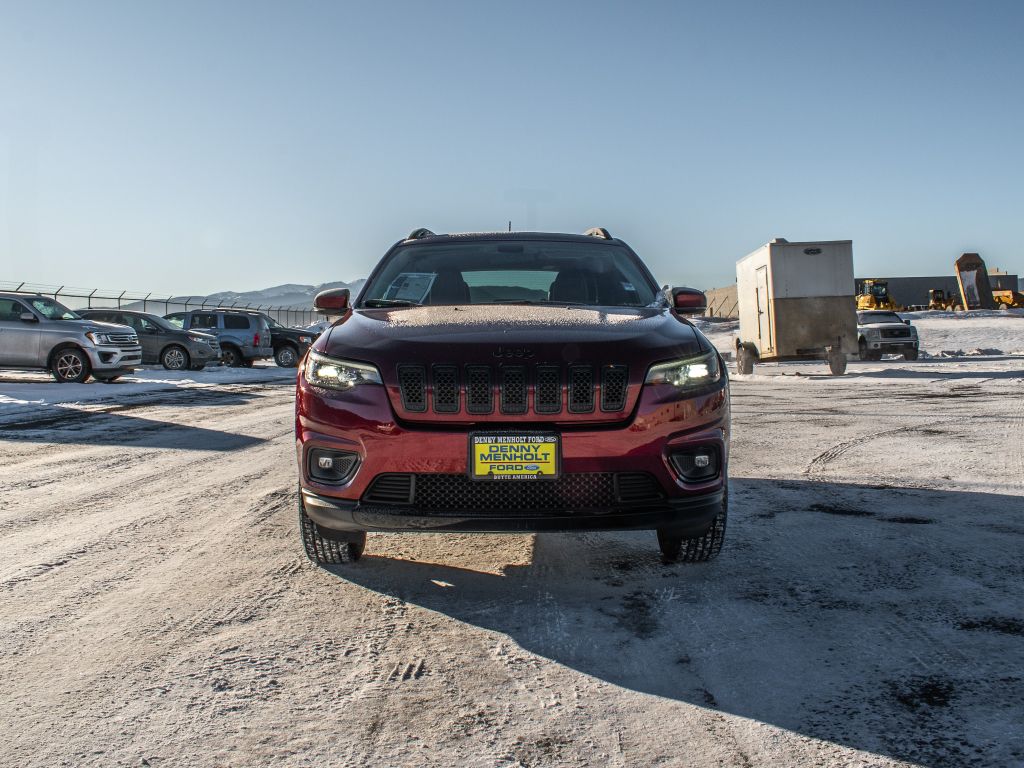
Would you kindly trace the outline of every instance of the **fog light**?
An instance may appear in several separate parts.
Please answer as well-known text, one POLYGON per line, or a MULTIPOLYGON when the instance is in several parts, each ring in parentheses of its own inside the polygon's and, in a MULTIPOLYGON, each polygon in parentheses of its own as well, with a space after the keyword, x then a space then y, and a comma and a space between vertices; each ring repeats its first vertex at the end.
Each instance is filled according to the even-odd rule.
POLYGON ((670 460, 673 467, 683 480, 689 482, 702 482, 715 478, 719 473, 719 456, 717 448, 711 447, 701 447, 689 450, 673 452, 670 456, 670 460))
POLYGON ((335 484, 347 482, 354 475, 359 459, 358 454, 352 452, 340 451, 318 448, 314 448, 309 451, 308 465, 310 477, 316 481, 335 484))

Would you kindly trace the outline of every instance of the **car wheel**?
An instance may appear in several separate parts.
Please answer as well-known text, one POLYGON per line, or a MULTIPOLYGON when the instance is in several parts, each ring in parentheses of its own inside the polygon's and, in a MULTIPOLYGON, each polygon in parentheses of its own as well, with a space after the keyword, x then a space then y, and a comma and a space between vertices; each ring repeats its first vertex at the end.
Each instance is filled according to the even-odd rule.
POLYGON ((185 370, 191 367, 190 357, 187 351, 179 345, 171 345, 164 350, 161 355, 161 363, 165 369, 174 371, 185 370))
POLYGON ((296 367, 298 360, 298 353, 296 348, 291 345, 284 345, 275 350, 275 361, 278 366, 289 368, 296 367))
POLYGON ((828 359, 829 367, 831 374, 837 376, 842 375, 845 373, 847 366, 847 360, 846 355, 840 352, 830 355, 828 359))
POLYGON ((919 351, 915 349, 916 350, 909 350, 904 352, 903 356, 905 360, 910 361, 917 360, 919 355, 919 351))
POLYGON ((864 361, 869 359, 869 352, 865 340, 861 339, 858 344, 858 355, 860 360, 864 361))
POLYGON ((657 530, 657 538, 664 562, 669 563, 677 562, 692 563, 708 562, 718 555, 723 545, 727 519, 727 494, 721 502, 721 510, 704 533, 695 537, 681 537, 663 529, 657 530))
POLYGON ((51 373, 57 382, 64 383, 81 383, 87 380, 90 374, 90 363, 84 352, 74 348, 66 348, 55 353, 51 367, 51 373))
POLYGON ((251 369, 254 365, 254 359, 243 359, 239 366, 251 369))
POLYGON ((324 565, 351 563, 359 560, 365 548, 366 536, 365 532, 346 534, 325 530, 310 519, 303 507, 300 490, 299 501, 299 524, 304 549, 311 562, 324 565))
POLYGON ((243 363, 243 359, 240 352, 236 347, 230 346, 224 346, 222 349, 222 359, 225 365, 232 367, 240 367, 243 363))

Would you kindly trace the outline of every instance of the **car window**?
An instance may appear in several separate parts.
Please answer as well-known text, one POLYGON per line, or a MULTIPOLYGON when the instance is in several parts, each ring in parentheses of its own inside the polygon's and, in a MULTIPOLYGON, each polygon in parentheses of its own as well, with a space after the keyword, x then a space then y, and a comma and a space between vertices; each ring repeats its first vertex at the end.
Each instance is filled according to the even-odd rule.
POLYGON ((112 315, 111 322, 128 326, 138 331, 141 326, 139 318, 133 315, 120 314, 112 315))
POLYGON ((249 329, 249 317, 242 315, 235 315, 229 314, 224 316, 224 329, 249 329))
POLYGON ((158 332, 163 330, 162 326, 144 317, 138 316, 132 316, 136 324, 135 328, 148 332, 158 332))
POLYGON ((190 327, 194 329, 217 329, 217 315, 210 313, 194 313, 191 320, 190 327))
POLYGON ((27 310, 20 302, 10 299, 0 299, 0 321, 19 321, 21 314, 27 310))
POLYGON ((184 329, 184 313, 173 313, 166 316, 164 319, 172 326, 180 329, 184 329))
POLYGON ((49 320, 76 320, 81 319, 80 316, 55 300, 44 297, 36 297, 29 300, 29 303, 41 314, 49 320))

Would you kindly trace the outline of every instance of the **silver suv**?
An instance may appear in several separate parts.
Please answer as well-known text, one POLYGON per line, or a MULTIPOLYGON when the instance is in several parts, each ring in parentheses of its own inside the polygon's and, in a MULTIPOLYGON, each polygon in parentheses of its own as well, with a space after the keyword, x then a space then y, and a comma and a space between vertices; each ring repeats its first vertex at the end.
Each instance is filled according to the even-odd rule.
POLYGON ((91 376, 100 381, 113 381, 141 364, 142 351, 136 332, 129 327, 84 319, 52 298, 36 294, 0 293, 0 368, 33 369, 47 369, 58 382, 84 382, 91 376))

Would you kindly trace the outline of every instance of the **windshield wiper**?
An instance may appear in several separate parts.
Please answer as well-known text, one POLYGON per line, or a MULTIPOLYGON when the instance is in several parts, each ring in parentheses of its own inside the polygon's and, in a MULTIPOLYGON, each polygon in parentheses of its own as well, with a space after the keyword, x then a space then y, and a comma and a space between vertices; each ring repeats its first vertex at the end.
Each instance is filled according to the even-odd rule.
POLYGON ((592 306, 584 302, 559 301, 543 300, 532 300, 524 299, 520 300, 508 299, 496 299, 486 303, 519 305, 536 305, 559 306, 592 306))
POLYGON ((363 302, 364 307, 374 308, 391 307, 403 307, 422 306, 419 304, 408 300, 388 299, 368 299, 363 302))

